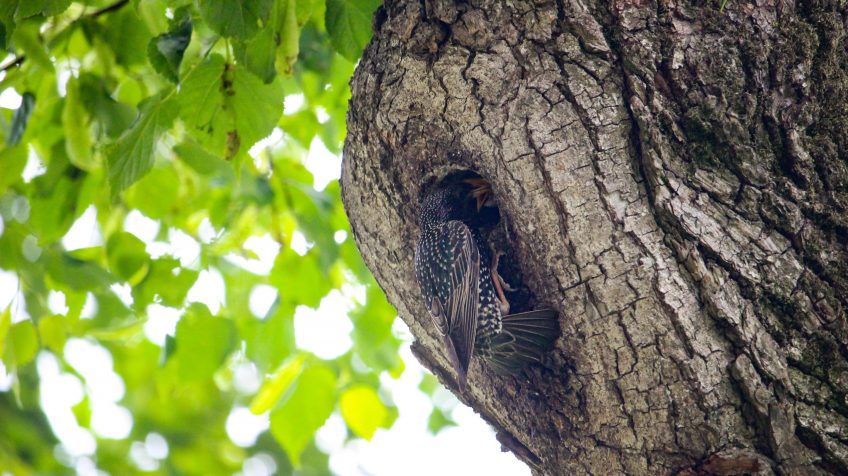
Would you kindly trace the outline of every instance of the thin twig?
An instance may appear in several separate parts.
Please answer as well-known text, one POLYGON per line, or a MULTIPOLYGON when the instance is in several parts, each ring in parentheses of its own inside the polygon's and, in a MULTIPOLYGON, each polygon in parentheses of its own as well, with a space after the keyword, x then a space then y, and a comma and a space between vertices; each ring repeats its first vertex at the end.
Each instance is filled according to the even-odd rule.
POLYGON ((119 1, 95 11, 89 15, 92 18, 96 18, 100 16, 120 9, 130 2, 127 0, 119 0, 119 1))
MULTIPOLYGON (((119 10, 129 3, 129 0, 119 0, 112 4, 108 5, 93 12, 86 17, 90 18, 97 18, 105 14, 119 10)), ((26 60, 26 54, 22 54, 14 57, 6 64, 0 66, 0 72, 4 72, 14 67, 18 66, 26 60)))
POLYGON ((26 55, 22 54, 23 55, 13 57, 8 63, 0 67, 0 72, 4 72, 14 67, 18 66, 26 59, 26 55))

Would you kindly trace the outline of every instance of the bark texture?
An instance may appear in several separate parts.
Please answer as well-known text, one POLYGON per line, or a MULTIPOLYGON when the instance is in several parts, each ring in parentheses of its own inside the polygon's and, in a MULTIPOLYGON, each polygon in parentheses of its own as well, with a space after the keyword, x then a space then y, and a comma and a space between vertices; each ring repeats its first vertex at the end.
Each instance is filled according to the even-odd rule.
POLYGON ((451 388, 457 388, 418 292, 412 268, 420 194, 427 183, 453 169, 473 169, 494 183, 505 230, 495 240, 510 251, 503 265, 507 280, 520 280, 523 291, 514 294, 519 309, 546 306, 559 311, 563 335, 546 359, 513 377, 499 377, 478 361, 471 364, 468 390, 459 396, 497 429, 501 441, 540 474, 848 474, 848 71, 848 3, 844 0, 730 0, 724 13, 716 3, 687 0, 573 0, 509 1, 388 0, 375 17, 375 35, 354 75, 342 178, 343 196, 358 245, 370 269, 416 337, 415 354, 451 388))

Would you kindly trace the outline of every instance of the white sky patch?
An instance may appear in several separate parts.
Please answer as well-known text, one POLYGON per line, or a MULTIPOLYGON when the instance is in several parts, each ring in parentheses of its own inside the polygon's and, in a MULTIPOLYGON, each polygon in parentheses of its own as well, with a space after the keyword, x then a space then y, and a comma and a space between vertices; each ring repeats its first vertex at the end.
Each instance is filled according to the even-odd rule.
POLYGON ((29 183, 30 181, 46 172, 46 168, 45 166, 31 145, 28 150, 28 155, 27 162, 21 175, 25 183, 29 183))
POLYGON ((132 294, 132 287, 127 283, 113 283, 110 287, 114 294, 120 299, 123 304, 127 306, 131 306, 134 300, 132 294))
POLYGON ((284 97, 284 111, 286 115, 291 114, 296 112, 302 108, 305 102, 305 96, 302 94, 292 94, 284 97))
POLYGON ((129 455, 133 463, 141 470, 147 472, 154 471, 159 468, 159 462, 148 453, 144 443, 137 441, 131 443, 129 455))
POLYGON ((196 281, 187 293, 186 302, 199 302, 205 304, 209 309, 212 314, 217 314, 225 302, 226 290, 224 278, 218 270, 214 268, 201 270, 196 281))
POLYGON ((73 224, 61 240, 63 247, 68 251, 103 245, 103 239, 99 225, 97 221, 97 209, 91 204, 73 224))
POLYGON ((9 87, 0 92, 0 107, 11 109, 17 109, 21 106, 22 102, 22 96, 13 88, 9 87))
POLYGON ((37 358, 37 367, 40 378, 40 404, 55 434, 60 441, 65 451, 72 456, 93 455, 96 449, 96 441, 89 431, 79 426, 73 413, 71 407, 81 401, 83 397, 82 385, 78 378, 70 374, 60 372, 58 363, 55 357, 48 352, 42 351, 37 358))
POLYGON ((232 371, 233 373, 233 386, 241 393, 248 395, 253 395, 261 387, 262 379, 256 366, 251 362, 246 362, 235 365, 232 371))
POLYGON ((12 375, 7 373, 6 368, 2 361, 0 361, 0 392, 6 392, 11 388, 13 381, 12 375))
POLYGON ((341 171, 341 156, 330 152, 319 138, 315 136, 310 146, 304 165, 314 175, 314 189, 321 192, 332 181, 339 179, 341 171))
POLYGON ((220 236, 221 232, 215 229, 211 222, 208 218, 204 218, 198 226, 197 232, 198 236, 202 243, 209 244, 216 240, 220 236))
MULTIPOLYGON (((434 436, 427 431, 427 424, 432 406, 427 396, 416 389, 425 371, 411 354, 407 343, 400 351, 407 367, 399 380, 395 380, 384 375, 381 379, 382 386, 390 392, 399 410, 399 417, 391 429, 377 431, 370 443, 360 440, 352 440, 339 449, 337 439, 332 446, 336 447, 330 457, 330 467, 335 474, 347 476, 386 476, 400 474, 415 476, 429 476, 433 474, 482 474, 498 476, 522 476, 531 474, 528 467, 508 453, 502 453, 491 429, 470 409, 460 404, 452 397, 457 407, 452 416, 461 420, 460 426, 447 428, 434 436)), ((320 441, 325 444, 323 427, 319 432, 320 441)))
POLYGON ((277 474, 277 464, 272 456, 264 452, 260 452, 244 461, 242 468, 241 476, 269 476, 277 474))
POLYGON ((259 236, 251 236, 246 239, 243 245, 244 249, 251 251, 257 255, 260 259, 245 258, 234 253, 230 253, 225 256, 226 260, 246 270, 255 274, 265 276, 269 275, 277 255, 281 246, 268 234, 259 236))
POLYGON ((57 70, 57 91, 61 97, 65 97, 67 92, 67 84, 72 76, 76 77, 80 67, 80 64, 78 60, 73 58, 63 61, 54 61, 54 64, 57 70))
POLYGON ((66 303, 66 297, 64 293, 60 291, 54 291, 50 290, 47 301, 49 310, 54 314, 59 314, 63 315, 67 314, 69 309, 66 303))
POLYGON ((252 288, 249 299, 249 307, 252 314, 258 318, 263 319, 266 317, 274 302, 278 296, 278 292, 276 288, 272 286, 264 284, 258 284, 252 288))
POLYGON ((269 418, 267 412, 260 415, 254 415, 247 407, 235 406, 226 420, 225 428, 228 436, 232 442, 241 447, 249 447, 253 445, 260 434, 269 428, 269 418))
POLYGON ((18 293, 19 280, 17 274, 13 272, 0 269, 0 310, 4 310, 11 305, 13 300, 17 297, 18 293))
POLYGON ((20 283, 16 273, 0 269, 0 311, 5 311, 8 307, 10 310, 12 324, 31 319, 26 310, 26 303, 25 298, 19 287, 20 283))
POLYGON ((182 267, 197 269, 201 250, 200 245, 195 239, 181 230, 172 228, 168 230, 168 242, 155 241, 147 244, 147 250, 151 257, 155 259, 165 255, 169 255, 179 259, 182 267))
POLYGON ((147 436, 144 443, 146 451, 150 456, 156 459, 161 460, 166 458, 169 452, 169 446, 166 439, 160 434, 155 432, 151 432, 147 436))
POLYGON ((257 142, 249 149, 248 153, 252 158, 257 159, 267 149, 272 148, 279 143, 283 139, 284 135, 283 131, 279 127, 275 127, 270 135, 257 142))
POLYGON ((342 244, 348 237, 348 233, 344 230, 337 230, 334 234, 334 241, 338 244, 342 244))
POLYGON ((313 245, 307 241, 304 235, 298 230, 293 231, 290 246, 292 250, 300 256, 304 256, 309 250, 313 245))
POLYGON ((315 109, 315 113, 318 121, 321 125, 327 122, 330 118, 329 114, 327 113, 326 109, 318 105, 315 109))
POLYGON ((0 236, 1 238, 3 234, 5 229, 5 221, 1 215, 0 218, 0 236))
POLYGON ((316 446, 322 451, 327 454, 333 454, 344 446, 348 431, 345 423, 343 419, 338 413, 334 412, 327 420, 323 426, 316 432, 315 439, 316 446))
POLYGON ((80 315, 81 319, 88 319, 92 318, 96 315, 98 308, 97 300, 93 293, 87 292, 85 301, 81 310, 80 315))
POLYGON ((347 314, 351 307, 351 303, 338 290, 332 290, 321 302, 317 310, 304 306, 298 306, 294 315, 295 338, 298 347, 311 352, 323 359, 333 359, 345 353, 351 348, 352 342, 350 334, 353 328, 352 324, 347 314))
POLYGON ((181 315, 181 311, 177 309, 156 304, 152 304, 147 307, 146 313, 148 317, 143 329, 146 337, 152 342, 160 346, 164 345, 167 334, 174 337, 177 323, 181 315))
POLYGON ((271 237, 270 234, 265 234, 260 236, 251 236, 246 239, 244 243, 244 248, 253 252, 258 256, 261 261, 273 263, 280 249, 280 244, 271 237))
POLYGON ((85 456, 77 459, 74 467, 77 473, 77 476, 107 476, 107 473, 98 470, 96 464, 91 458, 85 456))
POLYGON ((137 210, 132 210, 127 215, 124 221, 123 230, 134 235, 148 245, 154 242, 161 226, 159 222, 147 217, 137 210))
POLYGON ((123 439, 129 436, 133 423, 132 415, 127 409, 117 404, 123 397, 125 393, 124 381, 113 370, 113 362, 111 353, 105 348, 90 341, 76 338, 67 340, 64 350, 64 359, 84 377, 86 391, 88 395, 91 409, 91 426, 95 433, 104 438, 123 439))

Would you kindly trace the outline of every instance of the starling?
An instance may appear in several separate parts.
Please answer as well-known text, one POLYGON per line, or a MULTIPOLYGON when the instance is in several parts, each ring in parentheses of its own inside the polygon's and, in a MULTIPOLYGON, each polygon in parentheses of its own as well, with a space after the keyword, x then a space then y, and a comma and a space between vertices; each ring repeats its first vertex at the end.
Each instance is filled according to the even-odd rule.
POLYGON ((509 315, 509 306, 503 291, 503 281, 497 273, 497 254, 492 255, 478 228, 482 209, 493 202, 491 187, 484 179, 467 179, 458 181, 444 181, 424 196, 422 203, 421 232, 415 255, 415 269, 422 296, 437 330, 442 337, 449 358, 458 375, 459 387, 464 390, 471 356, 476 355, 486 360, 500 374, 515 373, 529 362, 538 361, 558 336, 559 329, 555 313, 549 309, 509 315))

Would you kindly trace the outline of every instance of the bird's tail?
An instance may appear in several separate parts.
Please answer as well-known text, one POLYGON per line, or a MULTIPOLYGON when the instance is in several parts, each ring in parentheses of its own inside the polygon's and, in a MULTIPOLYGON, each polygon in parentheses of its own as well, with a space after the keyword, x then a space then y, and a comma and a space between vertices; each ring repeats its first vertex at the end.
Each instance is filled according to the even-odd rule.
POLYGON ((487 358, 494 369, 500 374, 513 374, 531 362, 538 362, 544 353, 550 350, 560 333, 559 323, 557 319, 557 314, 552 310, 539 310, 503 316, 502 321, 502 332, 492 340, 487 358))

